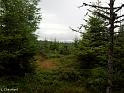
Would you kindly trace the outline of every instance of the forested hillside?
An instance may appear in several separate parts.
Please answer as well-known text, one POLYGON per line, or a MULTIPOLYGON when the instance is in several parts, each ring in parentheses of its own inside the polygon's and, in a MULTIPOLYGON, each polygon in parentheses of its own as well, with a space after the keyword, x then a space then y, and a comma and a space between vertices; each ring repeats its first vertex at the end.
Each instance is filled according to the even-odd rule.
POLYGON ((124 4, 118 7, 114 7, 115 0, 110 0, 109 7, 103 7, 98 4, 98 5, 83 3, 82 7, 90 6, 95 10, 88 10, 89 14, 85 25, 83 24, 76 30, 72 28, 70 29, 80 34, 80 38, 74 38, 72 42, 62 42, 56 39, 51 41, 46 39, 44 40, 38 40, 35 32, 38 28, 38 24, 43 21, 40 12, 43 9, 38 8, 39 0, 0 0, 0 93, 124 93, 124 22, 123 15, 118 16, 116 12, 120 11, 124 6, 124 4), (86 31, 81 32, 82 27, 86 31))

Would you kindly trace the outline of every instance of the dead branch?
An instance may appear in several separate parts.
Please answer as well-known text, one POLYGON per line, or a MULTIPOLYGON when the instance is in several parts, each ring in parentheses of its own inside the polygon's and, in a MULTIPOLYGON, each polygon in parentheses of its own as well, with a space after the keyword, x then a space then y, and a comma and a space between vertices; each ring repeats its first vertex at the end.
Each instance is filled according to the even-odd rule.
POLYGON ((109 12, 102 10, 99 9, 97 10, 106 14, 110 15, 110 12, 109 12))
POLYGON ((119 23, 124 21, 124 19, 122 19, 118 21, 113 22, 115 23, 119 23))
POLYGON ((95 8, 107 9, 110 10, 110 8, 108 7, 103 7, 95 5, 91 5, 86 3, 83 3, 83 5, 78 7, 80 8, 84 6, 89 6, 95 8))
POLYGON ((120 25, 115 25, 114 28, 120 27, 124 26, 124 25, 118 26, 120 25))
POLYGON ((81 34, 85 34, 79 30, 76 30, 70 27, 69 27, 72 31, 77 32, 81 34))
POLYGON ((115 25, 114 28, 121 27, 119 25, 115 25))
POLYGON ((115 18, 118 19, 122 17, 124 17, 124 14, 115 18))
POLYGON ((119 7, 116 8, 118 9, 114 12, 117 12, 123 8, 124 6, 124 4, 123 4, 119 7))
POLYGON ((99 12, 95 12, 95 14, 99 16, 108 20, 110 20, 110 17, 107 16, 99 12))

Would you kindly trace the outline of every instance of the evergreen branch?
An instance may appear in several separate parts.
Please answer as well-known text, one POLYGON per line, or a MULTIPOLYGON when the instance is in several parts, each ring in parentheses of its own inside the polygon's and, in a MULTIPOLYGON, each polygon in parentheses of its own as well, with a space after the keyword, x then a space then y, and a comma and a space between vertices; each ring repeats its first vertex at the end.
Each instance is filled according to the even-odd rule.
POLYGON ((109 22, 105 22, 105 26, 109 26, 110 25, 109 22))
POLYGON ((88 20, 84 19, 82 19, 86 22, 88 22, 88 20))

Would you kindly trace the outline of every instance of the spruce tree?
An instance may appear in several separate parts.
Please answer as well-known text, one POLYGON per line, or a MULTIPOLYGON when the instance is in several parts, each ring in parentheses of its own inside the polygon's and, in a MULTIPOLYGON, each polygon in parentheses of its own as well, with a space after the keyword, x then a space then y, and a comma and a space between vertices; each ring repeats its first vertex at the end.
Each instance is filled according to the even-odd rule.
POLYGON ((105 20, 100 17, 96 16, 92 15, 94 16, 90 16, 85 27, 86 32, 82 35, 82 39, 80 40, 79 41, 78 48, 78 52, 76 53, 78 61, 79 60, 81 64, 81 66, 82 72, 85 78, 85 80, 88 86, 88 89, 92 88, 95 92, 96 93, 103 93, 105 92, 106 80, 106 75, 107 59, 107 41, 108 43, 107 29, 105 25, 105 20))
POLYGON ((1 0, 0 13, 0 74, 9 74, 13 75, 18 74, 23 74, 27 72, 30 72, 32 68, 31 65, 33 61, 33 57, 36 52, 36 36, 32 33, 37 30, 37 25, 40 20, 39 11, 38 7, 37 9, 38 0, 1 0))

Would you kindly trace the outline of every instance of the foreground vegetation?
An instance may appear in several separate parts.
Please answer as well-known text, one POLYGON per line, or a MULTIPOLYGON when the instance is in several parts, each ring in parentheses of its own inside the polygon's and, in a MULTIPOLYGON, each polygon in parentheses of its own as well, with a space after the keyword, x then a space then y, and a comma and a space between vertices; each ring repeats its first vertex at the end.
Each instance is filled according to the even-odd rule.
MULTIPOLYGON (((5 76, 0 78, 0 88, 4 89, 5 88, 11 89, 12 88, 18 88, 18 93, 89 93, 91 92, 86 92, 86 88, 84 86, 84 82, 82 81, 81 74, 78 68, 79 64, 75 63, 74 60, 70 59, 70 57, 67 57, 68 61, 67 59, 66 61, 64 55, 63 58, 51 58, 51 62, 50 60, 49 62, 48 59, 45 59, 38 56, 37 64, 38 68, 36 69, 36 73, 32 74, 24 74, 26 75, 22 77, 14 76, 5 76), (48 64, 53 64, 55 65, 50 65, 49 68, 45 66, 44 67, 39 64, 44 64, 43 61, 48 62, 48 64)), ((4 93, 14 93, 14 91, 4 91, 4 93)), ((17 92, 16 90, 15 92, 17 92)))

